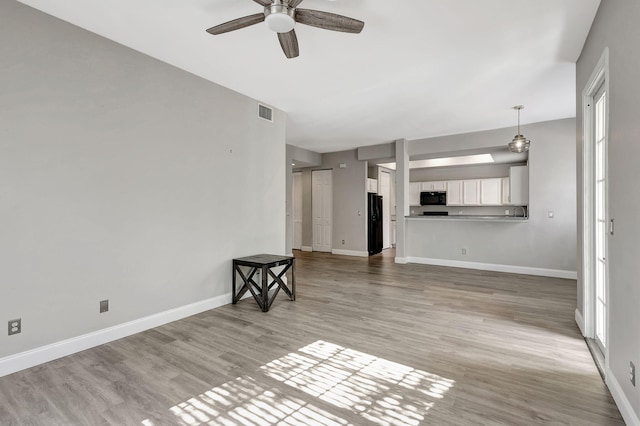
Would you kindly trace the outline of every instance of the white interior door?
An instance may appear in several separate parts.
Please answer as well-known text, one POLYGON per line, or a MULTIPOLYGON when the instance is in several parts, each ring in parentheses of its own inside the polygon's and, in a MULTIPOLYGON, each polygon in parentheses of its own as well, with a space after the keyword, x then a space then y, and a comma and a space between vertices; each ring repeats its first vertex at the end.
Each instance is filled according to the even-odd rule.
POLYGON ((382 195, 383 207, 382 212, 383 210, 383 249, 391 247, 391 224, 390 220, 391 214, 390 202, 391 182, 391 177, 388 172, 382 171, 379 177, 380 186, 379 190, 379 194, 382 195))
POLYGON ((605 354, 607 338, 608 281, 607 260, 607 235, 608 231, 607 220, 607 166, 606 109, 606 94, 603 84, 594 97, 595 106, 594 129, 595 142, 594 169, 594 217, 595 223, 594 242, 595 288, 595 340, 605 354))
POLYGON ((317 171, 312 171, 312 199, 313 251, 327 252, 331 252, 332 246, 332 170, 319 170, 317 171))
POLYGON ((302 246, 302 172, 297 172, 293 173, 292 186, 292 207, 293 235, 292 248, 295 249, 300 250, 302 246))

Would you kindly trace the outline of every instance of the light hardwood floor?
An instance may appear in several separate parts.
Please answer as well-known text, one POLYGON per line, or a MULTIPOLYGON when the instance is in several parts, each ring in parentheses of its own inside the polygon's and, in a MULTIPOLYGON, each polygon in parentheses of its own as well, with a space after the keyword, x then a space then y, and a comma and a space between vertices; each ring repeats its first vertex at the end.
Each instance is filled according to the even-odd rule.
POLYGON ((354 258, 317 253, 296 252, 297 301, 291 302, 281 293, 268 313, 262 313, 251 298, 207 312, 24 371, 0 379, 0 425, 48 425, 168 425, 172 424, 255 425, 283 424, 338 425, 529 425, 533 424, 608 425, 624 424, 619 413, 574 323, 576 281, 419 265, 395 265, 390 250, 370 258, 354 258))

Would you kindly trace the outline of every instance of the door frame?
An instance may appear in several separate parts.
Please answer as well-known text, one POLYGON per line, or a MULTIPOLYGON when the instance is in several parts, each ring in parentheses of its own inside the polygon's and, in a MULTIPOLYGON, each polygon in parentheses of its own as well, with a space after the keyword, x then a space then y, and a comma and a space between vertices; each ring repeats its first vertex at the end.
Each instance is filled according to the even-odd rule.
POLYGON ((391 248, 391 212, 392 208, 391 203, 391 196, 392 184, 391 173, 385 170, 380 169, 378 177, 378 194, 383 196, 383 250, 386 249, 391 248), (385 173, 389 178, 388 185, 386 193, 382 192, 383 185, 382 182, 382 177, 385 173), (388 207, 387 211, 384 210, 384 206, 385 202, 388 207), (384 244, 385 238, 389 245, 384 244))
POLYGON ((292 237, 292 249, 301 250, 303 245, 302 242, 303 240, 302 235, 304 227, 303 203, 302 199, 303 197, 302 172, 292 172, 292 178, 291 211, 292 237), (296 230, 296 214, 295 216, 296 203, 300 203, 300 222, 301 224, 300 235, 297 235, 296 230), (296 247, 296 237, 299 237, 300 244, 296 247), (300 186, 296 187, 296 183, 297 179, 300 186))
MULTIPOLYGON (((582 195, 583 199, 582 208, 582 240, 583 244, 582 257, 582 281, 583 285, 582 330, 584 336, 591 339, 595 338, 595 310, 596 298, 595 255, 595 187, 594 183, 595 175, 595 143, 594 124, 595 112, 594 97, 600 88, 604 86, 605 96, 605 134, 608 141, 609 129, 610 94, 609 51, 606 47, 582 93, 583 125, 582 180, 582 195)), ((605 317, 606 339, 609 340, 610 308, 608 307, 605 317)), ((605 345, 605 371, 608 371, 609 363, 609 341, 605 345)), ((607 284, 606 293, 607 303, 610 299, 610 285, 607 284)), ((608 210, 608 179, 606 179, 606 202, 608 210)), ((605 252, 609 258, 608 241, 607 239, 605 252)), ((609 281, 609 268, 606 267, 606 280, 609 281)), ((608 211, 606 215, 608 220, 608 211)))

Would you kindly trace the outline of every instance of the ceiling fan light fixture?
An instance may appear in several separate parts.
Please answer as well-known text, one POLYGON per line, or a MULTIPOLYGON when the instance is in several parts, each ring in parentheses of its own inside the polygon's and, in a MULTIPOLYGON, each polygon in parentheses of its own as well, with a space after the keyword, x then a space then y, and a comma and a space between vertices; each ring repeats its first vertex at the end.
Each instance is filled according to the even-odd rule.
POLYGON ((295 26, 294 10, 282 4, 274 4, 265 8, 265 23, 268 29, 277 33, 287 33, 293 30, 295 26))
POLYGON ((516 153, 520 153, 528 151, 530 147, 530 140, 526 139, 527 138, 520 133, 520 110, 524 109, 524 105, 519 105, 512 108, 518 111, 518 130, 517 134, 513 139, 508 145, 510 151, 516 153))
POLYGON ((266 27, 270 30, 277 33, 277 37, 285 56, 289 59, 298 57, 300 53, 295 27, 297 23, 326 30, 357 34, 361 32, 365 23, 356 19, 333 13, 316 10, 297 8, 304 0, 252 0, 263 7, 263 12, 242 17, 208 28, 205 32, 216 36, 265 22, 266 27))

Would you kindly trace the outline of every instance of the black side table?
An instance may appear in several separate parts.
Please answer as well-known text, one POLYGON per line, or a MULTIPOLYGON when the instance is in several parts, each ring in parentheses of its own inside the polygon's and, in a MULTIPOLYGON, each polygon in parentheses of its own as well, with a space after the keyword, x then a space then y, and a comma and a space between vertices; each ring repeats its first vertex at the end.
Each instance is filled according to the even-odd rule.
POLYGON ((281 289, 289 296, 290 300, 295 301, 295 258, 291 256, 284 256, 265 254, 260 254, 241 258, 233 259, 233 265, 232 294, 233 298, 232 303, 236 304, 248 290, 249 290, 260 307, 263 312, 267 312, 272 304, 280 289, 281 289), (283 282, 282 277, 291 268, 291 289, 283 282), (238 275, 242 278, 243 284, 237 293, 236 291, 236 276, 238 275), (258 270, 261 270, 261 285, 255 282, 253 278, 258 270), (271 268, 285 265, 284 269, 277 274, 271 268), (241 269, 242 266, 251 268, 246 276, 241 269), (276 285, 278 286, 270 299, 269 297, 269 291, 276 285))

